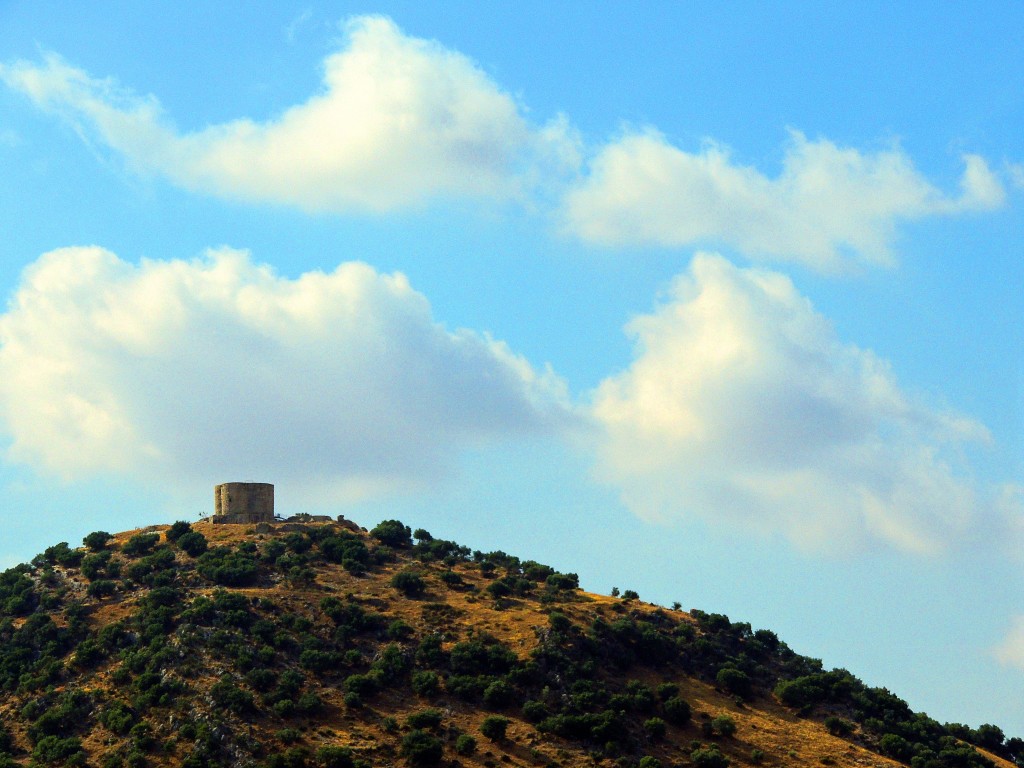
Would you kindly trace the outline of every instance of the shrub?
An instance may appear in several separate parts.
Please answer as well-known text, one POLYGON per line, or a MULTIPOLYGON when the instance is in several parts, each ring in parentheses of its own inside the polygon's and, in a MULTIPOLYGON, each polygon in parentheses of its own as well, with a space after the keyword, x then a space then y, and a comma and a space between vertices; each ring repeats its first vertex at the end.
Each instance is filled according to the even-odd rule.
POLYGON ((114 701, 105 708, 101 713, 99 719, 102 724, 109 730, 118 735, 125 735, 132 727, 136 723, 137 717, 133 709, 121 701, 114 701))
POLYGON ((192 531, 191 525, 187 522, 183 521, 177 521, 166 531, 165 535, 168 541, 173 542, 179 541, 180 537, 192 531))
POLYGON ((754 748, 751 753, 750 759, 753 764, 758 765, 764 761, 765 755, 764 751, 760 749, 754 748))
POLYGON ((70 548, 67 542, 62 542, 46 549, 43 556, 48 563, 70 567, 76 567, 81 563, 84 553, 78 550, 74 550, 70 548))
POLYGON ((389 639, 401 641, 410 638, 415 632, 414 628, 402 619, 396 619, 390 623, 387 629, 387 635, 389 639))
POLYGON ((715 732, 724 737, 731 737, 735 732, 737 727, 735 721, 729 715, 721 715, 712 719, 711 724, 715 732))
POLYGON ((73 766, 85 765, 85 755, 80 740, 75 737, 61 738, 55 735, 44 737, 38 741, 32 753, 33 761, 48 764, 59 764, 73 766))
POLYGON ((441 759, 443 752, 443 745, 440 739, 433 735, 418 729, 414 729, 404 736, 401 743, 401 754, 414 766, 425 766, 436 765, 441 759))
POLYGON ((834 716, 829 716, 824 719, 824 724, 827 730, 833 735, 842 737, 851 734, 855 728, 853 724, 841 718, 834 716))
POLYGON ((319 748, 316 753, 316 760, 324 768, 353 768, 354 763, 350 749, 343 747, 330 745, 319 748))
POLYGON ((559 590, 573 590, 579 588, 579 579, 577 574, 573 573, 554 573, 545 578, 545 583, 550 589, 559 590))
POLYGON ((500 716, 493 715, 485 718, 480 727, 481 733, 492 742, 500 741, 505 739, 507 728, 510 722, 507 718, 500 716))
POLYGON ((685 700, 678 696, 674 696, 664 701, 663 706, 664 715, 669 722, 678 725, 684 725, 690 721, 691 717, 691 707, 685 700))
POLYGON ((420 696, 429 697, 436 693, 439 687, 440 678, 436 672, 424 670, 413 674, 411 682, 414 692, 420 696))
POLYGON ((406 722, 409 727, 415 729, 423 729, 436 728, 442 723, 442 715, 440 711, 436 709, 426 709, 412 714, 408 716, 406 722))
POLYGON ((346 692, 353 693, 361 697, 370 695, 377 691, 379 686, 377 678, 371 675, 353 674, 346 679, 344 684, 346 692))
POLYGON ((99 598, 107 597, 114 594, 117 586, 113 580, 100 579, 90 583, 87 589, 87 595, 99 598))
POLYGON ((638 765, 638 768, 661 768, 661 761, 654 757, 648 755, 641 758, 638 765))
POLYGON ((465 756, 471 755, 475 752, 477 744, 476 739, 472 736, 468 734, 461 734, 457 739, 455 745, 455 750, 457 754, 465 756))
POLYGON ((716 744, 709 747, 699 747, 691 752, 690 759, 697 768, 727 768, 730 764, 729 758, 722 754, 716 744))
POLYGON ((651 739, 656 741, 663 738, 667 729, 667 724, 663 719, 656 717, 652 717, 643 723, 644 730, 651 739))
POLYGON ((502 680, 496 680, 485 688, 483 695, 484 702, 491 707, 498 708, 504 707, 511 703, 515 696, 515 691, 510 685, 502 680))
POLYGON ((160 535, 156 533, 141 533, 133 536, 124 544, 121 551, 125 555, 129 557, 137 557, 149 554, 160 540, 160 535))
POLYGON ((226 708, 237 714, 244 714, 255 709, 252 694, 238 687, 229 679, 225 678, 213 685, 210 690, 211 697, 218 706, 226 708))
POLYGON ((371 535, 383 544, 395 548, 406 548, 412 546, 412 534, 410 528, 397 520, 385 520, 380 523, 370 531, 371 535))
POLYGON ((891 733, 887 733, 879 739, 878 747, 880 752, 884 755, 893 758, 902 762, 908 762, 914 753, 913 745, 904 738, 896 734, 891 733))
POLYGON ((663 683, 657 686, 657 692, 658 698, 664 701, 674 697, 677 697, 679 692, 679 686, 674 683, 663 683))
POLYGON ((543 702, 531 700, 524 703, 522 707, 523 718, 532 723, 538 723, 550 716, 550 712, 547 706, 543 702))
POLYGON ((187 554, 194 558, 198 557, 207 551, 208 545, 207 540, 203 534, 195 531, 189 531, 180 536, 176 542, 178 547, 187 554))
POLYGON ((635 591, 630 589, 625 589, 622 594, 622 600, 639 600, 639 594, 635 591))
POLYGON ((719 670, 716 676, 716 681, 718 685, 730 693, 745 698, 750 694, 752 686, 751 678, 744 672, 734 667, 726 666, 719 670))
POLYGON ((91 551, 96 552, 104 549, 108 541, 114 537, 110 533, 103 531, 95 531, 83 537, 83 544, 91 551))
POLYGON ((417 597, 422 595, 426 589, 426 584, 419 572, 414 570, 404 570, 395 574, 390 581, 390 585, 408 597, 417 597))

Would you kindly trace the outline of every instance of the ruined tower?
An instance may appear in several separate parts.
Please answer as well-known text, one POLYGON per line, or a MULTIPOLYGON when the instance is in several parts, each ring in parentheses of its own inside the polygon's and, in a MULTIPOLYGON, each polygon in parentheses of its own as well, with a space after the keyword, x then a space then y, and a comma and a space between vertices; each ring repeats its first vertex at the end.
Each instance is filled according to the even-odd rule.
POLYGON ((232 482, 216 485, 214 491, 214 511, 213 523, 248 524, 266 522, 274 522, 274 485, 267 483, 232 482))

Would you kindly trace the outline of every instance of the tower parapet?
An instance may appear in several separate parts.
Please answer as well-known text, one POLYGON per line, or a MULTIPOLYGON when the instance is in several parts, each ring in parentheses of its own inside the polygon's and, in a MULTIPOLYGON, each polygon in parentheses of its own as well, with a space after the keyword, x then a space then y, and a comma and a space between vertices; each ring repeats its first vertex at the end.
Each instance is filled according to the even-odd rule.
POLYGON ((274 522, 274 485, 269 483, 230 482, 216 485, 214 489, 214 516, 212 522, 216 524, 249 524, 265 522, 274 522))

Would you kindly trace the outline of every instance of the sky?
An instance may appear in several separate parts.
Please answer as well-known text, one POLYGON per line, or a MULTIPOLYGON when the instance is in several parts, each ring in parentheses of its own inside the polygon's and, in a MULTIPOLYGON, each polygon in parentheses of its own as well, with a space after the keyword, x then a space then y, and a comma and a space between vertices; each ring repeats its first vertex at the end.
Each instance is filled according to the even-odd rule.
POLYGON ((1024 736, 1024 350, 1024 6, 1016 2, 893 4, 330 2, 6 2, 0 7, 0 568, 27 560, 53 542, 212 513, 211 486, 226 481, 274 482, 279 513, 340 513, 368 527, 391 517, 482 550, 501 549, 577 572, 588 591, 632 588, 648 601, 716 612, 774 631, 795 650, 885 687, 942 722, 993 723, 1024 736))

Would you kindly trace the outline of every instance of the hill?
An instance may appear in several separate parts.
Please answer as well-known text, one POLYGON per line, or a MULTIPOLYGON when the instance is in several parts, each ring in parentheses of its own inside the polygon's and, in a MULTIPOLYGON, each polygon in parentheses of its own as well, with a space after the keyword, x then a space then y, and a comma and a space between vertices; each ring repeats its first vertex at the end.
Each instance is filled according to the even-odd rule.
POLYGON ((342 518, 247 526, 179 523, 112 535, 95 531, 76 549, 63 542, 0 577, 0 765, 181 766, 355 767, 451 765, 640 768, 755 766, 892 766, 977 768, 1024 763, 1024 742, 988 724, 978 728, 936 723, 884 689, 870 688, 844 670, 825 671, 819 661, 795 654, 773 633, 714 614, 645 604, 636 595, 606 596, 583 593, 575 576, 498 551, 484 554, 387 520, 369 532, 342 518))

